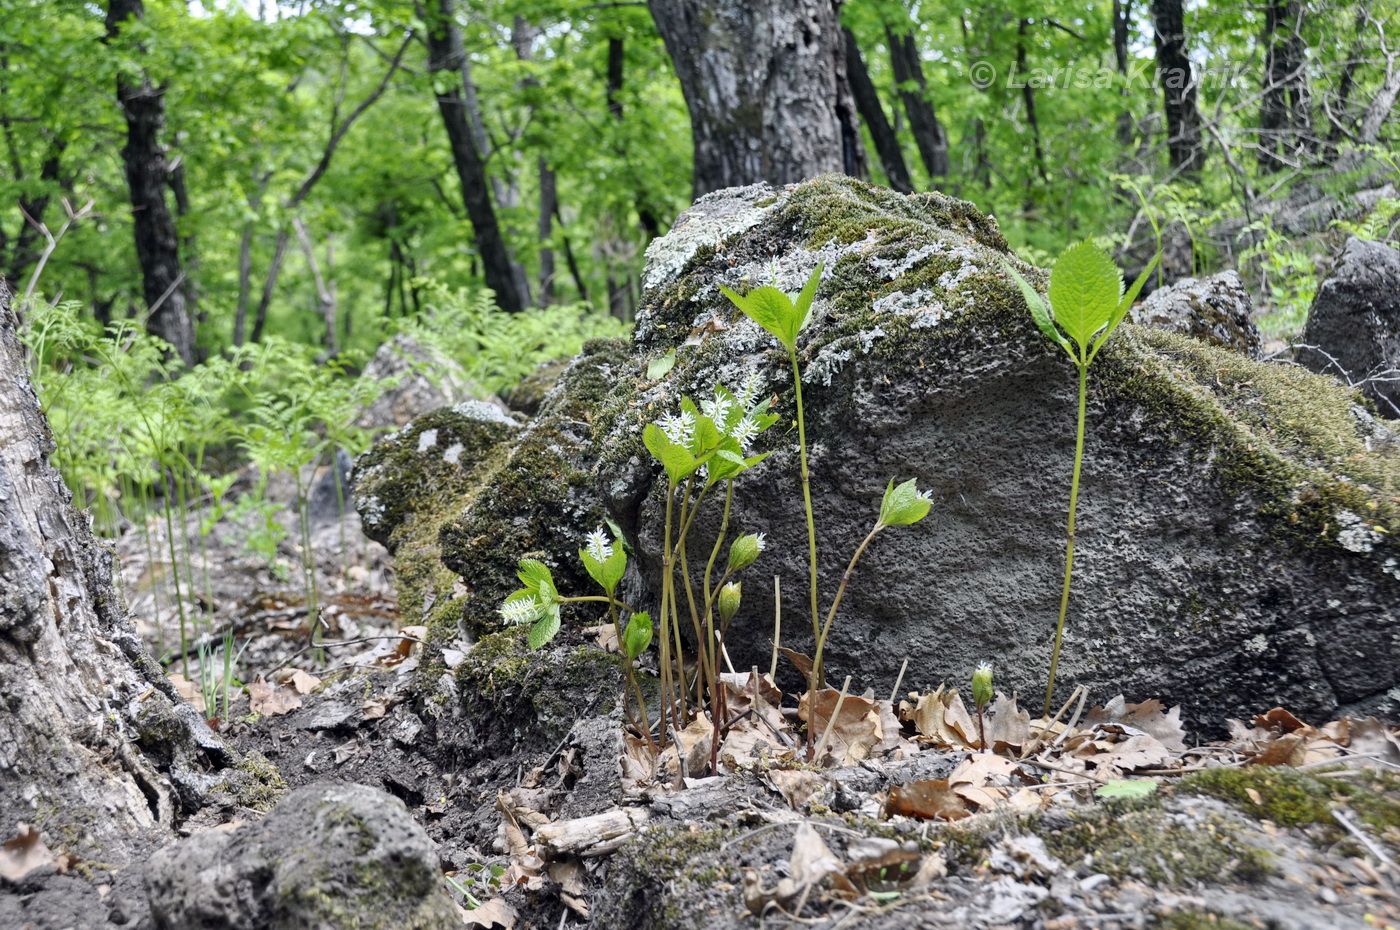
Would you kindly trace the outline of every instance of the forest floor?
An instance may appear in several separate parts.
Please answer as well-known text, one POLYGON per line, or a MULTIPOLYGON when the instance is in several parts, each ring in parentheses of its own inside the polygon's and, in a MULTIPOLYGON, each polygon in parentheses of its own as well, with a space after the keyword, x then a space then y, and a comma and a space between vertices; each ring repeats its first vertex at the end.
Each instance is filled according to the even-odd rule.
MULTIPOLYGON (((750 725, 735 727, 717 753, 723 775, 706 778, 706 726, 680 735, 685 752, 653 758, 636 738, 623 738, 619 715, 580 710, 561 743, 468 760, 434 738, 412 697, 421 629, 400 627, 387 552, 360 534, 357 516, 326 507, 311 525, 323 640, 313 644, 297 547, 284 542, 275 562, 248 553, 237 522, 221 523, 198 545, 189 572, 200 591, 186 617, 188 678, 178 657, 167 664, 180 687, 239 751, 262 754, 292 787, 330 779, 372 785, 401 798, 434 841, 466 927, 604 926, 1043 927, 1400 927, 1400 738, 1378 721, 1345 721, 1314 729, 1279 709, 1236 728, 1228 741, 1191 744, 1176 712, 1156 704, 1067 705, 1053 724, 1042 726, 1004 696, 989 712, 986 735, 956 693, 909 694, 898 702, 829 692, 817 706, 829 768, 804 763, 794 717, 767 676, 731 675, 731 705, 750 714, 750 725), (222 638, 232 630, 238 669, 224 704, 222 638)), ((128 534, 118 544, 124 591, 148 645, 168 656, 178 655, 180 620, 168 593, 163 525, 128 534)), ((196 817, 191 831, 219 826, 196 817)))

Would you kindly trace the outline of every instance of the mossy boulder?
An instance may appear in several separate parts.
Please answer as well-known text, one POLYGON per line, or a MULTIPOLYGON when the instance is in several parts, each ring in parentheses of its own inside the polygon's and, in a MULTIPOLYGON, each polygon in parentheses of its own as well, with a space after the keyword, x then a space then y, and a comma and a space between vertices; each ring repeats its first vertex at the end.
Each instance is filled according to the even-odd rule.
MULTIPOLYGON (((907 657, 906 685, 964 679, 981 659, 996 660, 999 686, 1028 695, 1042 689, 1059 597, 1075 417, 1075 371, 1035 330, 1006 264, 1043 283, 1045 275, 1011 255, 993 219, 941 193, 904 196, 845 178, 827 177, 775 191, 762 185, 707 195, 652 247, 631 356, 613 362, 603 401, 591 403, 571 437, 592 442, 598 473, 588 476, 573 453, 545 472, 542 498, 525 472, 509 514, 561 510, 560 481, 601 491, 616 522, 632 537, 651 592, 658 591, 662 485, 640 441, 642 425, 676 409, 680 399, 757 376, 785 421, 764 435, 773 457, 736 484, 732 527, 767 533, 768 549, 755 568, 728 644, 736 667, 768 663, 772 630, 772 574, 783 577, 783 645, 809 650, 806 549, 789 375, 778 344, 724 299, 717 286, 799 288, 819 262, 827 268, 799 352, 804 377, 824 599, 829 602, 851 551, 869 529, 887 480, 915 477, 937 502, 927 521, 880 537, 860 564, 827 649, 832 679, 852 674, 857 688, 889 688, 907 657), (677 362, 659 382, 645 380, 646 364, 674 350, 677 362)), ((1075 584, 1060 677, 1062 691, 1083 683, 1097 696, 1152 697, 1185 705, 1187 720, 1204 729, 1278 703, 1323 719, 1342 710, 1395 712, 1400 665, 1400 447, 1357 393, 1292 366, 1261 363, 1187 337, 1125 324, 1101 355, 1091 377, 1087 452, 1081 490, 1075 584)), ((574 537, 531 531, 499 556, 542 555, 573 562, 574 537)), ((703 551, 717 524, 716 506, 695 522, 703 551)), ((532 457, 561 461, 549 442, 535 441, 532 457)), ((459 556, 454 566, 467 577, 481 565, 459 556)))
POLYGON ((352 479, 352 497, 367 536, 386 546, 394 556, 400 613, 405 622, 444 626, 445 640, 456 636, 458 606, 452 595, 457 578, 441 564, 438 536, 444 523, 470 504, 481 487, 504 461, 508 443, 521 429, 518 422, 490 403, 467 401, 422 415, 380 440, 356 461, 352 479))
POLYGON ((366 786, 321 783, 293 791, 262 820, 225 831, 206 831, 167 847, 153 857, 146 871, 147 894, 156 928, 200 927, 212 930, 260 930, 264 928, 306 928, 310 930, 434 930, 462 925, 445 891, 434 844, 397 798, 366 786))

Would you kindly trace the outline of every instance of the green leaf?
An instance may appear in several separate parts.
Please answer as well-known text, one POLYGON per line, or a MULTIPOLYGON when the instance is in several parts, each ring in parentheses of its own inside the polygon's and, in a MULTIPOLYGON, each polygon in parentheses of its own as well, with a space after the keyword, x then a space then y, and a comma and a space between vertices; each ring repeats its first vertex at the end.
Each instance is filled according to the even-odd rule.
POLYGON ((634 660, 647 650, 653 638, 653 624, 649 613, 639 611, 631 616, 624 632, 623 641, 623 648, 628 660, 634 660))
POLYGON ((1113 318, 1102 334, 1096 341, 1090 356, 1090 362, 1094 358, 1112 333, 1126 317, 1141 290, 1160 261, 1161 253, 1156 253, 1121 299, 1113 318))
POLYGON ((881 503, 879 523, 885 526, 897 526, 910 525, 923 519, 931 509, 931 500, 918 491, 915 479, 911 479, 896 486, 892 478, 888 486, 881 503))
POLYGON ((696 470, 701 463, 684 447, 672 442, 658 425, 652 423, 645 426, 643 436, 644 444, 648 450, 664 468, 672 485, 677 485, 696 470))
POLYGON ((1043 335, 1061 347, 1073 357, 1071 346, 1065 336, 1055 327, 1050 310, 1040 295, 1023 276, 1007 263, 1004 264, 1006 269, 1018 285, 1027 304, 1034 322, 1043 335))
POLYGON ((533 594, 541 596, 548 595, 547 600, 557 596, 557 590, 553 582, 551 570, 543 563, 534 559, 521 559, 518 564, 518 576, 525 588, 533 594))
POLYGON ((1070 247, 1061 254, 1052 268, 1048 292, 1055 322, 1084 351, 1088 350, 1095 335, 1113 319, 1122 297, 1123 285, 1121 273, 1108 254, 1092 242, 1086 241, 1070 247))
POLYGON ((721 284, 721 291, 747 316, 778 339, 781 344, 790 351, 795 351, 797 336, 803 324, 802 314, 794 305, 787 294, 773 286, 762 286, 742 295, 721 284))
POLYGON ((1128 780, 1112 780, 1097 788, 1095 792, 1096 796, 1105 800, 1132 800, 1145 798, 1155 793, 1158 788, 1158 782, 1146 779, 1132 779, 1128 780))
POLYGON ((650 380, 659 380, 665 377, 674 367, 677 359, 675 350, 671 350, 664 355, 649 362, 646 371, 646 377, 650 380))
POLYGON ((626 552, 619 540, 614 542, 612 554, 602 563, 602 579, 600 583, 610 595, 615 590, 625 574, 627 562, 626 552))
POLYGON ((537 650, 550 641, 557 635, 561 627, 560 610, 558 604, 552 604, 530 628, 527 635, 527 643, 530 649, 537 650))
POLYGON ((809 320, 811 310, 824 268, 823 264, 819 263, 813 270, 807 281, 795 301, 795 308, 799 316, 797 327, 798 333, 804 328, 809 320))

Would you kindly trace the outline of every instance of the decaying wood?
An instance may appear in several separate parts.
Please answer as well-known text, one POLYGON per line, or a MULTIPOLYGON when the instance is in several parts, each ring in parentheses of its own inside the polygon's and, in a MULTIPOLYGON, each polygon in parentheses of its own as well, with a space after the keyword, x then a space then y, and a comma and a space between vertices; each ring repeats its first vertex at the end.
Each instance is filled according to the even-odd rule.
POLYGON ((568 855, 588 857, 605 855, 614 851, 630 838, 640 826, 650 818, 646 808, 617 808, 595 815, 550 823, 535 830, 533 839, 547 859, 568 855))

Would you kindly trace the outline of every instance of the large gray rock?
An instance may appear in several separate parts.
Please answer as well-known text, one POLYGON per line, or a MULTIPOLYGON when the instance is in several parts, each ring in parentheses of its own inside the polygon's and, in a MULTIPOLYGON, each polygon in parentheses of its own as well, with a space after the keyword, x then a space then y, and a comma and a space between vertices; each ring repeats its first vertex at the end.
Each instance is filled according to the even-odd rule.
POLYGON ((375 401, 363 410, 357 420, 357 425, 366 428, 400 427, 415 417, 472 396, 474 392, 464 369, 455 361, 434 347, 424 344, 405 334, 398 334, 379 347, 362 372, 361 377, 390 385, 375 401))
POLYGON ((366 786, 322 783, 302 788, 287 796, 265 819, 226 831, 208 831, 173 844, 154 855, 147 868, 147 893, 156 928, 220 930, 341 930, 348 928, 398 930, 432 930, 462 926, 443 887, 434 844, 397 798, 366 786))
MULTIPOLYGON (((825 178, 781 190, 746 188, 703 197, 667 238, 654 246, 631 358, 595 414, 597 479, 614 519, 633 538, 649 587, 634 598, 655 609, 663 485, 639 438, 644 424, 677 409, 680 399, 756 376, 786 420, 794 414, 789 377, 776 343, 729 304, 717 285, 799 287, 819 261, 828 269, 801 346, 824 596, 829 603, 850 552, 870 526, 887 479, 917 477, 937 501, 928 521, 879 538, 856 573, 829 646, 829 675, 853 674, 856 688, 890 688, 907 657, 906 685, 965 679, 980 659, 996 660, 1000 685, 1031 697, 1043 688, 1063 566, 1065 503, 1073 455, 1075 380, 1072 367, 1038 335, 1002 263, 1013 258, 993 221, 966 204, 934 193, 905 197, 847 179, 825 178), (675 350, 678 363, 659 383, 644 380, 647 362, 675 350), (743 219, 734 228, 703 220, 709 212, 743 219)), ((1187 718, 1202 729, 1279 703, 1323 719, 1341 710, 1395 710, 1400 678, 1399 448, 1343 388, 1294 367, 1264 364, 1189 339, 1128 324, 1101 355, 1093 371, 1074 589, 1060 679, 1062 693, 1081 683, 1102 699, 1118 692, 1185 704, 1187 718)), ((737 484, 732 526, 767 533, 769 545, 746 586, 744 610, 729 637, 736 668, 769 661, 773 574, 783 577, 783 644, 809 650, 805 537, 793 430, 785 423, 765 434, 773 457, 737 484)), ((698 519, 693 553, 704 551, 718 520, 713 506, 698 519)))
POLYGON ((1258 357, 1261 349, 1260 333, 1252 318, 1252 300, 1236 271, 1226 271, 1203 279, 1187 278, 1165 288, 1154 291, 1133 310, 1133 320, 1140 324, 1184 334, 1221 347, 1232 349, 1252 357, 1258 357))
POLYGON ((1358 387, 1375 402, 1382 415, 1393 418, 1400 417, 1400 252, 1382 243, 1350 238, 1330 276, 1319 287, 1304 328, 1298 361, 1310 369, 1339 378, 1358 387))

